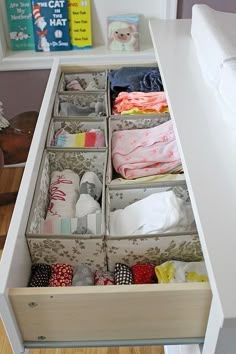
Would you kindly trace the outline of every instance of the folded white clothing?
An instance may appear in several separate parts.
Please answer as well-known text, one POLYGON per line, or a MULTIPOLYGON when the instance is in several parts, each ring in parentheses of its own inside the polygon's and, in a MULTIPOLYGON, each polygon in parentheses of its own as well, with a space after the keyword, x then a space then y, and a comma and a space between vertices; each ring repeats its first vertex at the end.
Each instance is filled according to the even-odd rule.
POLYGON ((89 214, 91 214, 101 210, 101 207, 99 203, 89 194, 81 194, 76 204, 76 208, 75 215, 76 217, 81 218, 89 214))
POLYGON ((66 169, 62 171, 56 171, 52 172, 51 177, 49 192, 49 203, 46 218, 57 217, 75 217, 75 206, 79 196, 79 189, 80 179, 78 174, 73 171, 69 169, 66 169))
POLYGON ((209 85, 213 87, 218 87, 221 75, 222 67, 225 61, 232 60, 236 60, 236 28, 235 24, 236 20, 236 14, 217 11, 206 5, 200 4, 194 4, 192 12, 192 19, 191 34, 197 53, 198 58, 204 77, 209 85))
POLYGON ((74 234, 87 234, 100 235, 101 233, 102 218, 102 214, 101 211, 96 211, 95 213, 89 214, 80 218, 72 218, 71 221, 71 233, 74 234))
POLYGON ((110 236, 118 236, 160 233, 190 231, 194 223, 194 217, 190 203, 188 203, 177 197, 173 191, 166 191, 153 194, 128 206, 123 209, 120 209, 110 213, 110 236))
POLYGON ((98 201, 101 196, 102 190, 102 184, 95 172, 89 171, 87 172, 85 172, 81 179, 80 186, 80 193, 83 194, 90 194, 94 199, 98 201))

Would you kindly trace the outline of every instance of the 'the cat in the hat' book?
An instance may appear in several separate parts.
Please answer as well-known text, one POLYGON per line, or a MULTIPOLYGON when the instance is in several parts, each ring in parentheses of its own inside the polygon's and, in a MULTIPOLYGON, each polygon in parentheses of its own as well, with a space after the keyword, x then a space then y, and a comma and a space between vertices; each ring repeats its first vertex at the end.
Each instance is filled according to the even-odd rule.
POLYGON ((35 46, 35 51, 45 51, 43 52, 70 50, 71 48, 69 31, 68 14, 67 0, 48 0, 42 1, 32 0, 33 24, 34 28, 35 46))

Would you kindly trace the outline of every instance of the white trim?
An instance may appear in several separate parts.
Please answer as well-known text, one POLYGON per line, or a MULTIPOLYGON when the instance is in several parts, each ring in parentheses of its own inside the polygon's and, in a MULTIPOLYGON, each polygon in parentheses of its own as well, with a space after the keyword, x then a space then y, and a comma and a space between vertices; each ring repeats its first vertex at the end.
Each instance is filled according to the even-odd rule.
POLYGON ((10 340, 10 344, 14 354, 26 354, 30 352, 26 350, 25 350, 20 332, 17 324, 15 318, 11 305, 9 302, 8 298, 1 295, 0 296, 0 309, 2 321, 4 325, 5 329, 6 332, 10 340))
POLYGON ((165 354, 201 354, 200 348, 199 345, 178 345, 176 346, 164 346, 164 350, 165 354))
POLYGON ((178 0, 159 0, 160 12, 160 19, 176 19, 177 15, 177 6, 178 0))

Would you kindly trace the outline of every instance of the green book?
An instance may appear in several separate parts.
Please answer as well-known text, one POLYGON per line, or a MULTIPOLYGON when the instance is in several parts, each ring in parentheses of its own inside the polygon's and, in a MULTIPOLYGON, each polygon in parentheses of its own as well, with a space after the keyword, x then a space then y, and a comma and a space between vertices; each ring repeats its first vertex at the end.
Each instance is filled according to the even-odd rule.
POLYGON ((32 17, 32 13, 31 0, 25 0, 22 1, 18 0, 6 0, 6 9, 8 24, 8 28, 11 46, 11 50, 34 50, 34 39, 32 17))

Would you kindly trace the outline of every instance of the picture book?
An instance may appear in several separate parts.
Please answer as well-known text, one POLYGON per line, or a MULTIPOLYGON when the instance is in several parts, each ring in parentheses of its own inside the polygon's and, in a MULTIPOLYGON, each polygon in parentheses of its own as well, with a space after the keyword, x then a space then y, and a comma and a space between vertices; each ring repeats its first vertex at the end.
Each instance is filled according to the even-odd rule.
POLYGON ((38 51, 48 52, 51 51, 59 51, 70 50, 71 48, 69 30, 68 11, 67 0, 46 0, 42 1, 32 0, 32 6, 33 20, 35 43, 35 50, 38 51))
POLYGON ((8 23, 8 27, 11 49, 14 50, 34 50, 34 37, 32 20, 32 16, 31 1, 29 0, 18 1, 6 0, 6 11, 8 23))

